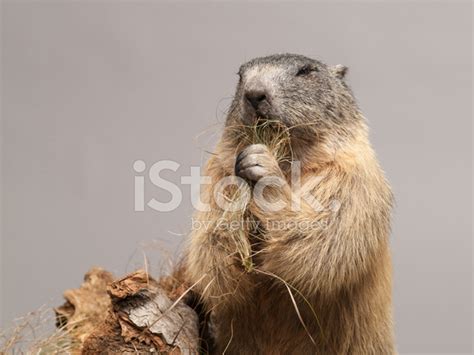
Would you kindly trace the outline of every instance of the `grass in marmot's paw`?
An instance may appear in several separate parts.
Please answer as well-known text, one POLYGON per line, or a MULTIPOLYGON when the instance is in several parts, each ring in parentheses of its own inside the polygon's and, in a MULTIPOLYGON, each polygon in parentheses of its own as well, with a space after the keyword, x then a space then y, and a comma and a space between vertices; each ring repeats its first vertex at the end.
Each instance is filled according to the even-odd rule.
MULTIPOLYGON (((245 271, 251 272, 254 267, 252 256, 253 251, 248 236, 250 232, 256 229, 256 221, 248 216, 245 203, 247 202, 251 194, 250 187, 246 184, 236 181, 236 185, 231 185, 221 196, 227 203, 235 208, 225 210, 220 219, 225 222, 227 226, 238 226, 238 228, 228 228, 227 231, 231 237, 230 239, 234 242, 234 250, 238 256, 245 271)), ((255 124, 250 126, 246 125, 234 125, 236 126, 227 127, 237 134, 244 147, 253 144, 265 144, 279 162, 291 159, 292 155, 290 141, 290 129, 279 121, 273 120, 258 120, 255 124)), ((215 228, 222 227, 216 224, 215 228)))

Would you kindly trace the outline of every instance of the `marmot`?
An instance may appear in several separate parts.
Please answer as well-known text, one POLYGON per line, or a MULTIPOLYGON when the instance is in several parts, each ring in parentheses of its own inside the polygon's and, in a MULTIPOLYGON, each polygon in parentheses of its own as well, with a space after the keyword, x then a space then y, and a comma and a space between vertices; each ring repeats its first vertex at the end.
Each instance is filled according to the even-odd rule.
POLYGON ((196 212, 195 219, 204 223, 192 232, 186 255, 187 274, 210 317, 214 340, 213 354, 394 354, 391 301, 391 261, 389 241, 392 193, 369 142, 366 122, 344 78, 347 68, 341 65, 331 66, 304 56, 292 54, 281 54, 254 59, 241 66, 239 73, 240 78, 220 141, 206 166, 204 174, 213 179, 202 193, 201 201, 210 205, 210 211, 196 212), (213 187, 222 178, 234 175, 244 178, 253 190, 260 180, 268 176, 276 176, 282 183, 265 187, 263 194, 267 200, 280 203, 277 211, 268 211, 252 198, 246 207, 245 218, 258 222, 240 229, 251 251, 251 267, 243 263, 229 228, 215 228, 216 223, 232 216, 216 204, 213 187), (290 133, 286 157, 277 157, 271 147, 243 139, 246 133, 266 120, 279 123, 290 133), (290 170, 297 162, 301 173, 300 183, 296 187, 291 184, 290 170), (323 207, 317 209, 304 198, 296 209, 292 204, 296 197, 311 196, 323 207), (298 223, 309 221, 317 222, 309 228, 302 228, 298 223), (276 222, 279 228, 268 228, 276 222))

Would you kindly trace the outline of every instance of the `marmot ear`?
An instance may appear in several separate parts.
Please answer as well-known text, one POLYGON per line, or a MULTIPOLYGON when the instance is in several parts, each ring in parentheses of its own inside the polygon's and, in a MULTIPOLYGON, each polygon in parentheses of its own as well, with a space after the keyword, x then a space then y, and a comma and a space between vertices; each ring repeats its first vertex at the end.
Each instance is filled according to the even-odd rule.
POLYGON ((337 78, 342 79, 344 78, 348 70, 348 67, 339 64, 332 67, 331 66, 331 70, 337 78))

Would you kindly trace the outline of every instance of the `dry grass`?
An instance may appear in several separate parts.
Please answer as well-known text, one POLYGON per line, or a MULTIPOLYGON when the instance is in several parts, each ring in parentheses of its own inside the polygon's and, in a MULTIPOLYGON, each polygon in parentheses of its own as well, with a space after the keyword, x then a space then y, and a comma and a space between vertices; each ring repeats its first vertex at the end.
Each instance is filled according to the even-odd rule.
MULTIPOLYGON (((292 163, 294 156, 291 146, 291 138, 290 131, 292 130, 278 121, 260 120, 253 126, 234 126, 230 127, 239 137, 239 139, 247 145, 254 144, 263 144, 267 146, 280 164, 286 162, 292 163)), ((324 333, 318 317, 314 309, 309 301, 299 290, 277 275, 260 270, 252 263, 252 258, 255 254, 252 250, 248 237, 248 232, 244 229, 240 228, 232 232, 232 238, 235 244, 235 249, 240 257, 242 264, 247 272, 253 272, 260 273, 275 279, 283 284, 287 290, 299 320, 312 343, 316 343, 305 322, 299 309, 293 293, 297 294, 303 302, 310 310, 312 315, 320 330, 323 340, 325 339, 324 333)), ((227 220, 242 220, 245 226, 249 226, 251 230, 256 226, 256 222, 248 217, 245 213, 237 212, 230 212, 225 211, 223 217, 227 220)), ((239 188, 229 200, 235 201, 240 198, 244 188, 239 188)))
MULTIPOLYGON (((248 197, 251 193, 249 186, 245 183, 236 185, 231 185, 226 192, 226 196, 220 196, 230 203, 234 203, 237 208, 230 210, 225 210, 222 216, 222 220, 229 226, 235 225, 239 228, 232 228, 227 230, 231 237, 230 240, 234 242, 233 250, 237 251, 239 257, 244 268, 247 272, 251 272, 254 266, 252 260, 252 249, 248 237, 249 231, 256 229, 256 222, 246 214, 246 205, 242 205, 236 202, 246 203, 248 197)), ((291 159, 292 154, 291 149, 289 128, 284 125, 279 121, 267 120, 257 120, 255 124, 251 126, 243 125, 237 125, 225 127, 239 136, 239 140, 245 145, 258 144, 264 144, 268 147, 279 163, 291 159)), ((219 221, 216 221, 215 229, 220 228, 219 221)))
POLYGON ((36 311, 31 312, 24 316, 15 320, 10 328, 0 329, 0 354, 47 354, 70 353, 76 353, 80 351, 80 344, 74 341, 67 330, 54 328, 55 320, 54 311, 50 308, 42 307, 36 311))
POLYGON ((246 125, 232 125, 225 128, 234 131, 238 136, 240 141, 245 142, 246 145, 255 144, 263 144, 267 146, 280 163, 282 160, 291 159, 292 154, 291 149, 291 143, 290 128, 286 126, 278 120, 257 120, 255 124, 250 126, 246 125))

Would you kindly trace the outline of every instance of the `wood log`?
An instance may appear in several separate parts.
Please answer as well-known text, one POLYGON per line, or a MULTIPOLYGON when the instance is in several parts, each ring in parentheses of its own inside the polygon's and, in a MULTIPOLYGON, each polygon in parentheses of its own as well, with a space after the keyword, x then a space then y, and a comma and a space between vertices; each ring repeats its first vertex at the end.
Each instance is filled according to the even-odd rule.
POLYGON ((72 336, 79 340, 81 347, 80 351, 84 354, 111 353, 134 353, 199 354, 199 321, 197 313, 184 302, 188 299, 186 285, 169 277, 156 281, 142 269, 113 282, 113 275, 97 267, 86 274, 83 285, 79 289, 69 290, 63 293, 67 303, 55 309, 57 317, 57 325, 66 328, 72 336))

